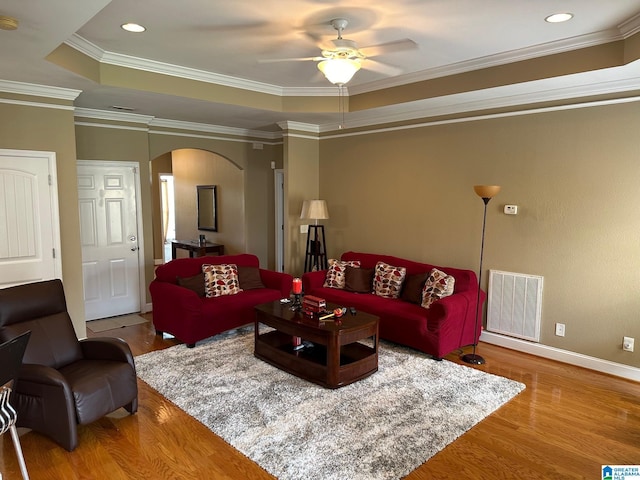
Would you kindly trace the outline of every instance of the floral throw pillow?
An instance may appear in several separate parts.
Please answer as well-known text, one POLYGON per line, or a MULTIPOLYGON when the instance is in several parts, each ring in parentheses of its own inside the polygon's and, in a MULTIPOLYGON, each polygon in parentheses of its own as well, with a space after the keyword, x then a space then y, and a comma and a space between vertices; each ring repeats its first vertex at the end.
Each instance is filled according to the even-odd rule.
POLYGON ((429 274, 422 291, 422 301, 421 306, 424 308, 429 308, 431 304, 440 299, 449 296, 453 294, 455 281, 454 277, 434 268, 429 274))
POLYGON ((203 264, 202 269, 205 279, 205 296, 208 298, 226 295, 233 295, 240 292, 237 266, 234 264, 221 264, 217 265, 203 264))
POLYGON ((352 261, 342 261, 334 259, 328 259, 329 268, 327 271, 323 287, 326 287, 340 289, 344 289, 345 285, 345 275, 347 266, 358 268, 360 267, 360 260, 352 261))
POLYGON ((387 298, 399 298, 402 289, 402 285, 406 276, 406 268, 393 266, 385 263, 386 262, 379 262, 376 264, 373 282, 373 293, 376 295, 387 298))

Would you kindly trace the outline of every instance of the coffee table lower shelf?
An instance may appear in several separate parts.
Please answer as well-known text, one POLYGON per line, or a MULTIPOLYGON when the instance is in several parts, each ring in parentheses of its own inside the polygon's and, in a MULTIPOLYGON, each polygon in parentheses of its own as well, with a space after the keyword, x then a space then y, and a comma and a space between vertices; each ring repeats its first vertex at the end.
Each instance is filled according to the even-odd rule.
POLYGON ((329 363, 326 346, 318 344, 298 350, 294 350, 291 336, 276 330, 258 335, 255 344, 255 356, 260 359, 296 376, 329 388, 338 388, 354 382, 372 374, 378 370, 378 358, 376 348, 357 342, 340 346, 339 366, 333 368, 329 363))

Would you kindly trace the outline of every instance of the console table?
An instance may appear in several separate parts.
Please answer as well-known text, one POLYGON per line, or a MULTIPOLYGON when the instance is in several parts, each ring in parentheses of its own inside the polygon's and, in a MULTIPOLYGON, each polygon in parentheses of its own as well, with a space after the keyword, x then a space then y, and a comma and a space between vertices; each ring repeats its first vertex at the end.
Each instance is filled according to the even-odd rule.
POLYGON ((177 259, 177 249, 189 250, 189 258, 204 256, 211 253, 217 253, 217 255, 224 255, 224 245, 208 242, 201 243, 200 241, 196 240, 184 241, 176 240, 172 242, 172 259, 177 259))

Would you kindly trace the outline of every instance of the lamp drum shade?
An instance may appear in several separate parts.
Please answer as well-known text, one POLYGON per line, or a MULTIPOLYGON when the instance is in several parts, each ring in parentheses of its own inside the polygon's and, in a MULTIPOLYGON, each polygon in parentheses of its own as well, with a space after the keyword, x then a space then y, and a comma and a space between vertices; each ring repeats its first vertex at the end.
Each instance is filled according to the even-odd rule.
POLYGON ((300 217, 302 219, 320 220, 329 218, 328 209, 325 200, 304 200, 302 210, 300 217))
POLYGON ((499 193, 501 187, 493 185, 494 186, 486 185, 474 185, 474 190, 477 195, 482 198, 492 198, 499 193))

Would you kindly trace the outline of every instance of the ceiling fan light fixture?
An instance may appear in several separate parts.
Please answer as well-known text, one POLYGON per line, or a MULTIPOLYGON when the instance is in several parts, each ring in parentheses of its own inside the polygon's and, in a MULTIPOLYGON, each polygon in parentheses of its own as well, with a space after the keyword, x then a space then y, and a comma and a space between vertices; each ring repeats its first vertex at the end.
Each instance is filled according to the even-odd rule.
POLYGON ((322 61, 318 64, 318 68, 330 82, 336 85, 344 85, 350 81, 354 75, 361 67, 361 63, 359 59, 352 59, 335 58, 322 61))

